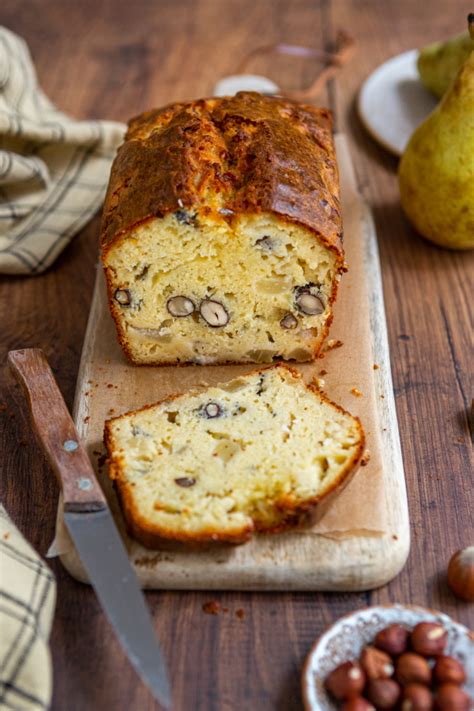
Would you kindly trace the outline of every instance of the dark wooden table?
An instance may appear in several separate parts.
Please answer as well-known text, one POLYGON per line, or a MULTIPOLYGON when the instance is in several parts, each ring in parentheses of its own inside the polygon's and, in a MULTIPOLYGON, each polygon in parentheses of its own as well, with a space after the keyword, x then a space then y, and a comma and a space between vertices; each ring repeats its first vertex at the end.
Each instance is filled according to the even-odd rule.
MULTIPOLYGON (((472 452, 467 418, 472 396, 468 389, 469 348, 468 270, 473 267, 473 254, 444 252, 421 240, 405 220, 399 206, 396 175, 397 161, 367 137, 356 116, 355 97, 361 82, 382 60, 403 51, 462 30, 470 4, 464 1, 415 3, 410 0, 233 0, 1 0, 0 22, 25 37, 31 48, 42 86, 56 104, 77 117, 124 119, 157 104, 209 94, 217 78, 230 74, 245 53, 259 44, 280 41, 330 47, 338 27, 350 30, 358 40, 358 55, 319 99, 336 111, 338 129, 348 133, 360 188, 373 210, 379 237, 394 382, 409 496, 413 547, 406 568, 391 584, 375 592, 355 594, 153 593, 147 595, 170 667, 177 711, 286 710, 302 708, 299 681, 302 663, 314 639, 337 617, 368 604, 406 602, 436 607, 473 627, 474 607, 455 600, 446 587, 445 570, 452 551, 473 542, 472 452), (212 597, 230 610, 216 616, 203 614, 202 604, 212 597), (236 616, 237 609, 245 610, 243 620, 236 616)), ((68 404, 72 404, 77 370, 92 292, 97 253, 98 218, 88 225, 47 274, 32 278, 2 278, 0 295, 2 348, 42 347, 51 361, 68 404)), ((58 599, 52 638, 54 670, 54 710, 144 711, 157 707, 129 666, 91 590, 70 578, 57 561, 50 562, 58 579, 58 599)), ((1 376, 1 407, 2 500, 18 525, 40 553, 45 553, 53 535, 58 489, 34 442, 19 391, 13 385, 3 361, 1 376)), ((294 59, 288 63, 260 60, 251 70, 274 75, 278 82, 304 84, 316 68, 294 59)))

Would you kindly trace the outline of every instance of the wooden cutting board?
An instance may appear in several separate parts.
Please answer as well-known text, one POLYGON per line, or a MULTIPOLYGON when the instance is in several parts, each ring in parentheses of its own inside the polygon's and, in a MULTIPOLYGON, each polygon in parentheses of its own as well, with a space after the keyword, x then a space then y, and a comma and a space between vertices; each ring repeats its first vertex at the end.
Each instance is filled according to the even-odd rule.
MULTIPOLYGON (((117 500, 106 475, 102 437, 105 419, 187 389, 229 380, 255 368, 251 366, 135 367, 127 363, 119 348, 106 300, 102 273, 99 268, 82 357, 75 400, 74 419, 108 497, 138 576, 144 587, 162 589, 315 590, 364 590, 383 585, 401 570, 409 552, 409 527, 405 483, 391 377, 377 242, 371 215, 358 194, 345 136, 335 137, 340 170, 346 256, 349 267, 341 282, 333 326, 322 358, 299 367, 307 381, 316 378, 331 398, 361 418, 367 437, 366 462, 321 521, 313 527, 276 535, 260 535, 242 546, 223 546, 194 549, 168 544, 158 550, 148 550, 127 536, 117 500)), ((54 547, 68 571, 79 580, 86 581, 86 577, 63 523, 60 503, 54 547)))

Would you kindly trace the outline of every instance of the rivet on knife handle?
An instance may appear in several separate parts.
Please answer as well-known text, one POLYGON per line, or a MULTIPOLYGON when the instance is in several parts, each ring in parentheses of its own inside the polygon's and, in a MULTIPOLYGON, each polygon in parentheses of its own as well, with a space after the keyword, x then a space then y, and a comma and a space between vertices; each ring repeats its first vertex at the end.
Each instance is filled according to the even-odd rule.
POLYGON ((98 482, 89 459, 79 440, 76 429, 43 351, 39 349, 24 349, 9 352, 8 361, 14 374, 22 386, 28 400, 32 420, 36 434, 43 446, 50 464, 62 488, 65 511, 83 512, 100 510, 106 508, 106 500, 98 482))

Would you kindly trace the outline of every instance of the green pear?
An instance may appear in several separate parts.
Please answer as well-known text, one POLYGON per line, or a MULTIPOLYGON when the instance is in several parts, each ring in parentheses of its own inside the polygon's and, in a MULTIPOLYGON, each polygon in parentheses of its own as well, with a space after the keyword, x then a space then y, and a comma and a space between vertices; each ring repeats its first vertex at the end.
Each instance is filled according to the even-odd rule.
POLYGON ((414 132, 401 159, 399 167, 399 182, 402 207, 408 217, 422 236, 439 245, 454 249, 469 249, 474 247, 474 51, 459 72, 451 87, 435 110, 414 132))
POLYGON ((439 98, 443 96, 453 81, 459 70, 474 49, 474 40, 466 32, 444 42, 435 42, 421 49, 417 61, 417 67, 421 81, 425 87, 439 98))

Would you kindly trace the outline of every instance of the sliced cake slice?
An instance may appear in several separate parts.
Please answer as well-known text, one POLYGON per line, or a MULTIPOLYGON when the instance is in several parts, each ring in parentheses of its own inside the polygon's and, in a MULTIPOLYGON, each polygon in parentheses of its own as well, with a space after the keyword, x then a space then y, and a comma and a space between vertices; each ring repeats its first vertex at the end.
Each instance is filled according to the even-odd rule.
POLYGON ((243 542, 255 531, 276 532, 298 524, 303 514, 325 508, 319 505, 347 483, 361 457, 364 444, 364 434, 360 421, 332 402, 314 386, 307 386, 297 371, 280 364, 247 375, 225 384, 173 397, 156 404, 106 421, 105 439, 109 457, 109 475, 115 481, 127 524, 133 536, 148 547, 158 546, 162 538, 188 542, 224 541, 243 542))

